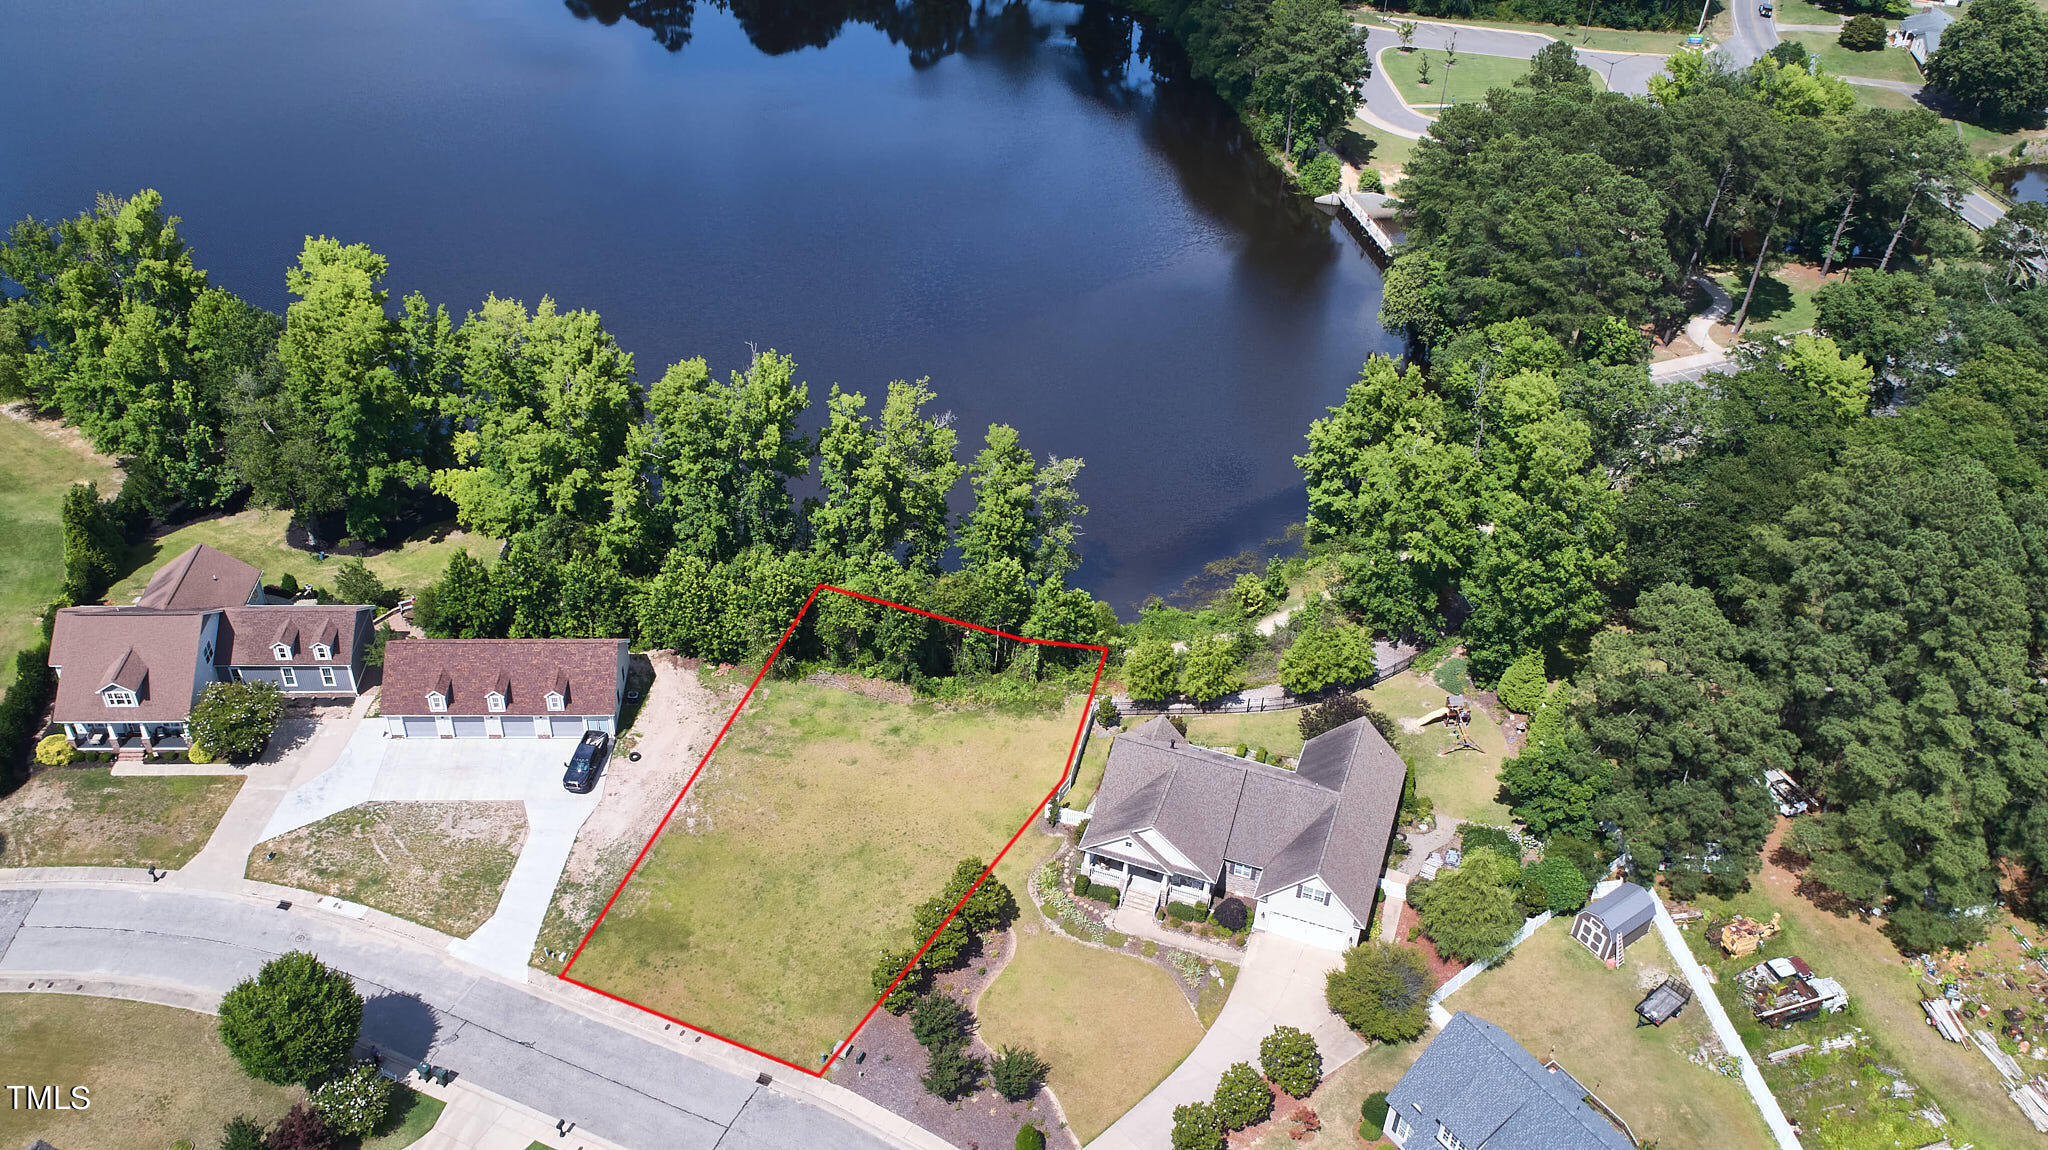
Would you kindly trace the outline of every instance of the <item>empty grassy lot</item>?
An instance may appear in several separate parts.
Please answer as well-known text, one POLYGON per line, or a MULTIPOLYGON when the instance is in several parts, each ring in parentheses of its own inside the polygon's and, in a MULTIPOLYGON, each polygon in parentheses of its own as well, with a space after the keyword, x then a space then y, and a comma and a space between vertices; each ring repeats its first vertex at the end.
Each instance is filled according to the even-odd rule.
POLYGON ((247 877, 332 895, 369 906, 455 936, 468 937, 494 913, 526 835, 523 804, 516 802, 365 803, 257 845, 250 857, 247 877))
POLYGON ((71 768, 46 771, 0 802, 0 866, 181 866, 202 848, 243 783, 240 777, 198 776, 113 778, 107 767, 71 768))
POLYGON ((1838 76, 1851 76, 1916 83, 1922 80, 1921 71, 1909 52, 1900 48, 1887 47, 1872 51, 1854 51, 1840 46, 1837 34, 1812 32, 1788 32, 1781 35, 1783 40, 1802 44, 1813 58, 1817 59, 1825 70, 1838 76))
POLYGON ((1229 714, 1209 716, 1191 716, 1187 719, 1189 740, 1204 745, 1232 750, 1242 742, 1252 749, 1263 747, 1273 754, 1295 759, 1300 755, 1304 742, 1299 729, 1300 709, 1246 714, 1229 714))
POLYGON ((1056 851, 1058 840, 1028 835, 998 868, 997 875, 1017 893, 1022 907, 1015 955, 982 996, 978 1012, 981 1038, 993 1048, 1007 1044, 1036 1050, 1052 1066, 1048 1081, 1081 1142, 1092 1140, 1174 1070, 1200 1040, 1205 1030, 1166 971, 1146 959, 1087 946, 1051 932, 1026 894, 1029 876, 1056 851))
POLYGON ((1407 53, 1396 49, 1380 53, 1379 63, 1406 102, 1419 108, 1441 105, 1449 101, 1468 103, 1482 102, 1487 91, 1497 87, 1511 87, 1514 81, 1528 72, 1531 63, 1526 59, 1458 52, 1455 66, 1446 66, 1447 55, 1443 51, 1422 49, 1407 53), (1430 83, 1422 84, 1419 71, 1426 58, 1430 71, 1430 83))
POLYGON ((569 973, 573 978, 796 1063, 812 1066, 853 1028, 874 1001, 868 980, 878 952, 904 943, 914 905, 936 894, 961 858, 992 859, 1060 776, 1081 714, 1080 699, 1059 710, 1029 712, 890 702, 810 683, 765 682, 734 725, 660 839, 569 973))
POLYGON ((14 652, 36 640, 37 617, 56 595, 64 578, 60 509, 64 492, 75 482, 97 482, 104 497, 119 486, 119 473, 110 460, 93 454, 74 434, 54 422, 0 416, 0 538, 7 542, 0 550, 0 691, 14 681, 14 652))
MULTIPOLYGON (((1741 338, 1756 338, 1766 335, 1787 335, 1811 329, 1818 319, 1812 295, 1822 286, 1817 265, 1788 264, 1766 270, 1758 279, 1748 318, 1741 337, 1735 336, 1728 322, 1716 326, 1716 338, 1729 343, 1741 338)), ((1715 278, 1732 296, 1734 304, 1729 317, 1731 322, 1739 310, 1748 285, 1749 268, 1736 271, 1717 272, 1715 278)))
POLYGON ((1493 825, 1505 825, 1510 813, 1494 799, 1499 789, 1498 775, 1506 749, 1505 736, 1499 726, 1477 709, 1467 732, 1479 750, 1463 749, 1444 756, 1438 753, 1454 745, 1452 735, 1440 721, 1410 732, 1408 722, 1444 706, 1446 692, 1433 681, 1410 671, 1391 677, 1363 693, 1380 711, 1405 724, 1395 746, 1415 771, 1417 793, 1431 798, 1436 814, 1493 825))
POLYGON ((1637 1027, 1633 1009, 1648 989, 1643 984, 1650 970, 1676 975, 1677 968, 1654 932, 1628 948, 1627 963, 1611 970, 1569 937, 1567 921, 1552 921, 1517 948, 1505 964, 1489 971, 1443 1002, 1452 1011, 1462 1010, 1500 1026, 1539 1060, 1553 1057, 1628 1122, 1640 1140, 1666 1150, 1764 1150, 1772 1144, 1767 1129, 1740 1082, 1687 1059, 1711 1033, 1704 1011, 1695 1003, 1662 1027, 1637 1027))
MULTIPOLYGON (((107 593, 106 602, 117 604, 132 602, 159 565, 199 542, 207 544, 261 568, 265 582, 273 585, 288 571, 304 586, 330 585, 343 559, 331 556, 325 561, 286 545, 289 511, 255 509, 197 521, 131 547, 127 560, 130 574, 107 593)), ((438 577, 455 551, 465 549, 486 564, 495 562, 501 542, 491 537, 457 531, 445 524, 424 530, 383 552, 364 558, 365 565, 391 587, 416 590, 438 577)))

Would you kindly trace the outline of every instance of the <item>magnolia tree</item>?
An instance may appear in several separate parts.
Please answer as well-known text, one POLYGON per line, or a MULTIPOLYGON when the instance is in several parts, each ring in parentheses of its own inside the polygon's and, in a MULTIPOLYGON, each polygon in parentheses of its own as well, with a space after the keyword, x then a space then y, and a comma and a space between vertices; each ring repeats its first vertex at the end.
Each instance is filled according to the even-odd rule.
POLYGON ((251 761, 261 754, 281 714, 283 705, 281 690, 273 684, 261 682, 218 682, 208 685, 190 710, 187 727, 196 758, 208 757, 237 762, 251 761))

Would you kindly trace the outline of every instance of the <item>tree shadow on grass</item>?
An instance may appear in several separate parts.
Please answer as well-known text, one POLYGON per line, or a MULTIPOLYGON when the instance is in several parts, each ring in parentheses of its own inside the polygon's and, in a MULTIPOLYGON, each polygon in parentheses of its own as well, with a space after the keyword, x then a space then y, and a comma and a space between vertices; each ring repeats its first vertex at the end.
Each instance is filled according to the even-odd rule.
MULTIPOLYGON (((1774 274, 1767 273, 1758 279, 1754 295, 1751 300, 1748 315, 1749 322, 1754 324, 1765 323, 1790 312, 1796 306, 1792 290, 1774 274)), ((1739 307, 1741 296, 1737 292, 1736 299, 1739 307)))

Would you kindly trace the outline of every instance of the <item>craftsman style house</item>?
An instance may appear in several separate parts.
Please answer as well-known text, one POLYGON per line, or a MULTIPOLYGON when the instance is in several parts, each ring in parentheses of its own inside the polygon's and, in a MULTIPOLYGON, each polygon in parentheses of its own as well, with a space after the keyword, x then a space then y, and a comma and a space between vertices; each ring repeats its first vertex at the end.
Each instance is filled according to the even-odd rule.
POLYGON ((360 690, 364 652, 370 638, 372 607, 265 601, 257 568, 203 544, 194 546, 157 571, 133 606, 77 606, 57 612, 48 661, 60 677, 53 716, 77 748, 114 751, 126 758, 188 749, 184 726, 192 704, 208 684, 218 681, 268 681, 288 696, 356 696, 360 690))
POLYGON ((380 702, 388 736, 407 738, 579 738, 586 730, 615 734, 628 676, 628 645, 623 639, 413 639, 387 644, 380 702))
POLYGON ((1164 898, 1200 904, 1229 894, 1257 901, 1253 927, 1338 950, 1357 943, 1369 918, 1394 829, 1407 767, 1369 720, 1357 720, 1307 741, 1295 771, 1192 745, 1163 717, 1150 720, 1117 738, 1111 749, 1082 843, 1082 864, 1091 881, 1116 886, 1127 906, 1134 899, 1149 911, 1164 898))
POLYGON ((1410 1150, 1441 1147, 1453 1150, 1634 1150, 1638 1143, 1623 1121, 1555 1061, 1540 1063, 1496 1025, 1459 1011, 1434 1039, 1388 1094, 1383 1134, 1394 1146, 1410 1150))

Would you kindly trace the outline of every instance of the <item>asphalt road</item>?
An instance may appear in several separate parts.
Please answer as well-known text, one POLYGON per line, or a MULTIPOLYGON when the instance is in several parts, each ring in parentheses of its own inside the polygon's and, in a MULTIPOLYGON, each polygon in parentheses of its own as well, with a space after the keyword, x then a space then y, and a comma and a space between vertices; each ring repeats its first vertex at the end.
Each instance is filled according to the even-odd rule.
POLYGON ((140 891, 65 886, 0 892, 0 974, 57 974, 170 984, 218 996, 280 952, 306 949, 355 978, 366 999, 363 1041, 410 1059, 425 1058, 489 1090, 576 1122, 597 1136, 647 1150, 804 1150, 812 1147, 882 1150, 892 1145, 825 1110, 758 1085, 752 1077, 706 1064, 508 984, 471 972, 433 953, 366 936, 358 925, 303 908, 281 911, 242 899, 158 887, 140 891))
POLYGON ((1732 35, 1716 51, 1735 68, 1745 67, 1767 53, 1779 43, 1780 39, 1775 20, 1760 15, 1757 9, 1757 0, 1731 0, 1732 35))
MULTIPOLYGON (((1425 135, 1434 118, 1407 108, 1379 62, 1380 52, 1401 47, 1399 35, 1390 29, 1368 26, 1368 46, 1374 57, 1374 69, 1366 84, 1363 112, 1367 121, 1412 139, 1425 135)), ((1416 48, 1442 50, 1454 43, 1458 52, 1529 59, 1555 38, 1537 33, 1431 23, 1418 21, 1412 43, 1416 48)), ((1578 50, 1579 62, 1594 70, 1611 89, 1634 95, 1648 94, 1648 79, 1662 71, 1665 57, 1658 55, 1578 50)), ((1475 101, 1484 97, 1480 91, 1468 94, 1475 101)))

